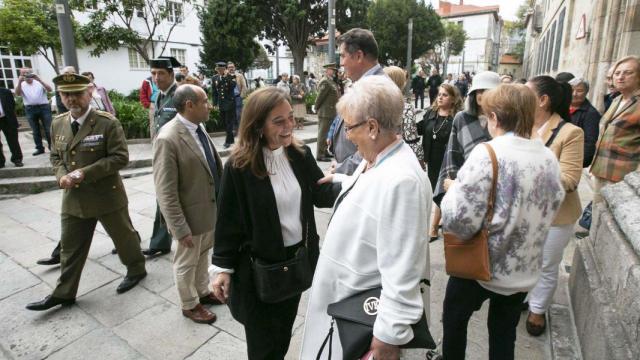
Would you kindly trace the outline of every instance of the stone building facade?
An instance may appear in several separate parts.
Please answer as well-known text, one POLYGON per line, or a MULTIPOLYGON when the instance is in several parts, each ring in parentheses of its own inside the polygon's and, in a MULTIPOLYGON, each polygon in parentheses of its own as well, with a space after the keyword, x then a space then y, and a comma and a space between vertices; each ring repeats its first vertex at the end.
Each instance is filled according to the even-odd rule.
POLYGON ((536 0, 526 19, 526 43, 523 64, 525 77, 546 74, 553 76, 559 72, 567 71, 590 82, 591 86, 589 98, 596 108, 603 110, 603 96, 606 90, 606 71, 618 59, 627 55, 640 54, 640 0, 536 0))

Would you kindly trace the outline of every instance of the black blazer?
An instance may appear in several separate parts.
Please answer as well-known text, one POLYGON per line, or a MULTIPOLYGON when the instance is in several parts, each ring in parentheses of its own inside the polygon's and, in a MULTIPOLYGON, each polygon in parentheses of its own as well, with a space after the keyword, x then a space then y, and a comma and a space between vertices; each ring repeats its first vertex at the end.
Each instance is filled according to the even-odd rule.
POLYGON ((7 121, 11 124, 17 128, 19 127, 15 111, 15 102, 14 97, 12 93, 9 89, 0 88, 0 101, 7 121))
POLYGON ((599 134, 599 124, 601 117, 600 113, 595 109, 587 99, 585 99, 581 106, 571 115, 571 123, 583 129, 584 133, 584 151, 583 168, 589 167, 595 154, 596 146, 599 134))
MULTIPOLYGON (((211 264, 224 268, 231 268, 235 270, 232 276, 229 303, 230 310, 235 319, 244 324, 246 320, 251 318, 251 313, 258 301, 256 296, 251 273, 250 256, 256 257, 268 262, 279 262, 287 259, 281 231, 275 196, 268 176, 262 179, 255 177, 249 168, 239 169, 234 167, 230 158, 224 168, 218 200, 218 216, 215 232, 215 239, 211 264)), ((314 269, 319 255, 319 237, 317 233, 314 215, 314 205, 318 207, 332 207, 341 187, 339 184, 330 184, 316 185, 317 180, 324 176, 308 147, 304 145, 304 154, 297 151, 292 145, 286 149, 293 171, 301 189, 301 219, 303 232, 302 237, 307 239, 312 264, 314 269)))

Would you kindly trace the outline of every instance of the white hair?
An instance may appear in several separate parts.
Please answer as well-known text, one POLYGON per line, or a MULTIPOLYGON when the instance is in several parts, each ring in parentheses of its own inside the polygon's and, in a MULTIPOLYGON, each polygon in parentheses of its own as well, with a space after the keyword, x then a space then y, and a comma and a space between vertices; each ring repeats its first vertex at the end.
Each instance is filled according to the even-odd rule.
POLYGON ((339 113, 342 117, 350 117, 354 119, 356 123, 362 122, 372 118, 378 121, 381 128, 397 131, 402 123, 402 117, 404 106, 402 93, 393 81, 386 76, 377 76, 373 75, 362 78, 354 83, 351 89, 342 96, 336 106, 339 113))

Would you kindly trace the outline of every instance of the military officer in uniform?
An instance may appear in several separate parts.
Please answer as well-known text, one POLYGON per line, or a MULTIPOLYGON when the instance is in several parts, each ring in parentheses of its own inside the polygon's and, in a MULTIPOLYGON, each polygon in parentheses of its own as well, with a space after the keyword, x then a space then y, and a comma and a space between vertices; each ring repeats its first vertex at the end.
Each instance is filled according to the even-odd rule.
POLYGON ((93 109, 90 105, 92 97, 88 90, 89 78, 75 74, 61 74, 53 80, 69 112, 55 117, 51 130, 52 140, 51 162, 60 188, 64 189, 61 216, 61 274, 53 293, 41 301, 28 304, 27 310, 46 310, 58 305, 70 305, 74 303, 82 271, 87 258, 96 224, 100 222, 113 241, 121 261, 127 268, 127 274, 117 288, 118 293, 127 292, 146 276, 145 260, 140 251, 140 239, 130 220, 127 195, 118 171, 128 164, 128 150, 123 130, 118 120, 109 113, 93 109))
POLYGON ((318 123, 317 146, 316 159, 319 161, 332 161, 327 155, 327 134, 332 121, 336 116, 336 106, 339 96, 338 86, 335 81, 336 77, 337 67, 335 63, 331 63, 323 66, 326 70, 325 75, 318 85, 318 94, 315 103, 315 108, 318 114, 318 123))
POLYGON ((236 76, 226 72, 226 62, 216 62, 216 71, 219 73, 212 78, 212 93, 214 106, 218 108, 222 120, 224 121, 226 134, 224 148, 230 147, 234 142, 233 129, 236 115, 235 110, 236 107, 234 91, 236 87, 236 76))
MULTIPOLYGON (((150 63, 153 81, 157 84, 160 92, 155 101, 154 123, 155 135, 157 136, 162 126, 174 118, 177 113, 173 98, 177 85, 175 78, 174 69, 180 68, 180 63, 173 57, 161 57, 156 59, 152 59, 150 63)), ((150 244, 148 249, 144 249, 142 253, 147 256, 154 256, 168 254, 171 249, 172 240, 158 205, 156 212, 150 244)))

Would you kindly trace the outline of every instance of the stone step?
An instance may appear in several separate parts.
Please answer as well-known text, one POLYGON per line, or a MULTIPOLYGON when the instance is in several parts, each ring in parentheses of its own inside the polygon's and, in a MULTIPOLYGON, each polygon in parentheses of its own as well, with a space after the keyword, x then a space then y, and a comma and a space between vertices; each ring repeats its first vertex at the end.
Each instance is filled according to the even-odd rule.
MULTIPOLYGON (((18 194, 34 194, 49 190, 57 189, 58 187, 55 177, 52 174, 47 176, 34 176, 26 177, 8 178, 0 179, 0 196, 18 196, 18 194)), ((150 166, 141 168, 127 169, 120 171, 121 176, 124 178, 129 178, 151 174, 153 169, 150 166)))
MULTIPOLYGON (((3 178, 12 178, 33 177, 37 177, 48 176, 53 174, 53 168, 50 166, 45 166, 41 167, 12 167, 4 169, 1 174, 3 178)), ((151 159, 149 158, 144 159, 131 160, 125 169, 134 169, 147 167, 151 167, 151 159)))
POLYGON ((547 331, 550 335, 551 360, 582 360, 581 354, 570 308, 567 305, 553 304, 549 307, 548 316, 549 322, 547 331))

